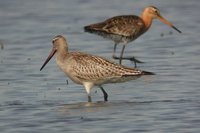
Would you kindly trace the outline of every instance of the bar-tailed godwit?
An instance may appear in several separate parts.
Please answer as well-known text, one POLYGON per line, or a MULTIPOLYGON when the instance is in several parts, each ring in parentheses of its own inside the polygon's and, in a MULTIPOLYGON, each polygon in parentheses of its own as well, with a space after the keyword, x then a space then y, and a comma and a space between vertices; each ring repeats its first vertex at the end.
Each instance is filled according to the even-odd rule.
POLYGON ((108 19, 102 22, 94 24, 89 25, 84 27, 84 30, 87 32, 96 34, 112 40, 114 41, 115 45, 114 44, 113 57, 115 59, 119 59, 119 63, 121 64, 121 60, 124 59, 129 59, 134 61, 136 66, 137 59, 136 61, 134 57, 132 58, 123 58, 123 55, 126 44, 136 39, 141 35, 147 31, 150 27, 152 23, 152 20, 157 18, 158 19, 167 25, 178 31, 180 33, 182 32, 179 30, 171 23, 163 17, 161 16, 160 12, 157 8, 153 6, 150 6, 145 8, 140 17, 139 16, 131 15, 116 16, 108 19), (122 43, 123 45, 123 47, 121 51, 120 57, 116 57, 115 54, 116 48, 118 43, 122 43))
POLYGON ((98 56, 90 55, 85 53, 79 52, 69 52, 68 49, 68 45, 66 40, 63 36, 59 35, 53 39, 53 48, 50 54, 42 66, 40 70, 41 71, 53 56, 56 52, 56 61, 58 65, 71 80, 78 84, 79 84, 83 85, 87 93, 88 97, 88 102, 91 102, 91 90, 94 86, 98 86, 102 91, 104 95, 104 100, 107 101, 108 96, 106 92, 103 88, 102 86, 103 84, 112 83, 118 83, 136 79, 143 75, 153 75, 153 73, 133 68, 129 68, 119 64, 114 63, 103 58, 98 56))

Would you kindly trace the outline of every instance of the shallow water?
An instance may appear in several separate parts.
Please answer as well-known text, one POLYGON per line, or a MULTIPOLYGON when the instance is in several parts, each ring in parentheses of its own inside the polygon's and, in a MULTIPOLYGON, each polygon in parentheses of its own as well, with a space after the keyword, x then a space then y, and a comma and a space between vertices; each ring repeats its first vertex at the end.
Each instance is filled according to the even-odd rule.
MULTIPOLYGON (((91 133, 96 132, 100 133, 105 132, 125 132, 123 133, 133 132, 137 133, 148 132, 157 133, 155 132, 200 133, 200 82, 200 55, 199 36, 200 29, 198 25, 200 21, 199 14, 200 3, 196 0, 169 1, 153 0, 132 1, 126 0, 122 1, 118 0, 101 1, 97 0, 75 0, 71 1, 61 0, 57 1, 21 0, 10 1, 0 1, 0 91, 0 131, 4 133, 49 132, 47 133, 64 132, 84 132, 91 133), (162 15, 175 24, 183 33, 180 34, 160 22, 155 20, 150 30, 141 37, 127 46, 125 55, 133 55, 146 63, 137 65, 140 69, 155 72, 155 76, 141 78, 127 83, 106 85, 104 87, 109 95, 109 99, 108 103, 102 102, 103 98, 101 92, 98 88, 94 88, 92 93, 93 103, 86 103, 87 99, 85 91, 82 86, 76 85, 70 80, 58 69, 54 60, 50 61, 42 72, 38 71, 52 48, 51 39, 58 34, 62 34, 67 37, 70 46, 70 50, 82 51, 101 56, 111 59, 111 55, 113 43, 100 37, 83 32, 82 26, 92 23, 98 22, 115 15, 124 14, 140 14, 141 10, 148 5, 156 5, 160 10, 162 15), (65 81, 68 80, 69 84, 65 81)), ((131 62, 125 60, 124 64, 128 66, 134 66, 131 62)))

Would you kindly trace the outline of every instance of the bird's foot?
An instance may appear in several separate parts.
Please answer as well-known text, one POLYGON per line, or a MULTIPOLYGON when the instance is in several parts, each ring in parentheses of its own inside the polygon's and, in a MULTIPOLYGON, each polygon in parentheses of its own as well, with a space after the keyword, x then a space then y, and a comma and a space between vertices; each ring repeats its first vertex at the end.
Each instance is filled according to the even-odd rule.
POLYGON ((126 57, 128 61, 129 60, 136 63, 144 63, 144 62, 139 60, 134 57, 126 57))
MULTIPOLYGON (((134 57, 122 57, 121 60, 131 60, 129 61, 134 62, 135 66, 136 67, 137 67, 137 63, 145 63, 137 59, 133 56, 134 57)), ((120 57, 114 56, 113 55, 113 59, 118 60, 120 60, 120 57)))

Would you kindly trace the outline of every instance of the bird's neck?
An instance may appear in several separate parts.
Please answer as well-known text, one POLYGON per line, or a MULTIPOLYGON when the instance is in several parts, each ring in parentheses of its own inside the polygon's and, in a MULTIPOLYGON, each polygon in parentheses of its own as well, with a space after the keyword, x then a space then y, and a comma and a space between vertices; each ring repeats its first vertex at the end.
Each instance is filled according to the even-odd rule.
POLYGON ((152 23, 153 18, 151 18, 153 17, 148 14, 144 12, 141 14, 141 17, 145 25, 145 31, 147 31, 150 27, 152 23))
POLYGON ((58 49, 56 57, 56 60, 63 61, 64 61, 65 57, 66 58, 68 54, 68 49, 66 48, 61 48, 59 49, 58 49))

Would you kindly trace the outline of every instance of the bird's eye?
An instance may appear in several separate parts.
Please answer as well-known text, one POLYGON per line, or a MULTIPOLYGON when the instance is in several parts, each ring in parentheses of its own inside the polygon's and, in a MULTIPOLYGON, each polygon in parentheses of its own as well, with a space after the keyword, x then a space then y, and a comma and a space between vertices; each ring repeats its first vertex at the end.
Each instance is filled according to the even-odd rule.
POLYGON ((158 14, 159 14, 159 11, 158 10, 154 10, 155 13, 158 14))
POLYGON ((159 8, 158 10, 156 7, 155 12, 159 14, 160 13, 159 8))
POLYGON ((152 7, 152 11, 156 14, 159 14, 159 10, 155 7, 152 7))
POLYGON ((52 41, 52 43, 56 43, 54 42, 59 38, 54 38, 52 41))

